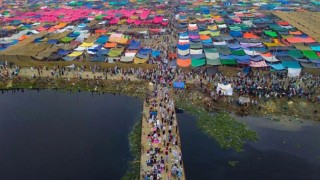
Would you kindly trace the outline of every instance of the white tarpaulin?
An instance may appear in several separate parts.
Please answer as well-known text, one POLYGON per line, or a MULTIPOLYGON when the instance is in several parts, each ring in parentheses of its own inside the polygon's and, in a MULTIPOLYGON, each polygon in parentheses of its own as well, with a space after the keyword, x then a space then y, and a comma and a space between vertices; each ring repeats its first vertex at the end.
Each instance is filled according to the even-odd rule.
MULTIPOLYGON (((190 49, 190 54, 192 54, 192 55, 202 54, 203 53, 203 50, 202 49, 190 49)), ((179 54, 181 54, 178 52, 179 54)), ((178 50, 179 51, 179 50, 178 50)), ((182 55, 182 54, 181 55, 182 55)))
POLYGON ((222 94, 222 95, 231 96, 233 95, 233 87, 232 89, 231 84, 225 85, 218 83, 217 90, 216 90, 218 94, 220 90, 222 94))
POLYGON ((301 68, 288 68, 288 77, 296 77, 300 76, 301 70, 301 68))
POLYGON ((178 48, 178 54, 179 54, 184 56, 189 54, 190 52, 190 50, 189 49, 185 50, 179 50, 178 48))

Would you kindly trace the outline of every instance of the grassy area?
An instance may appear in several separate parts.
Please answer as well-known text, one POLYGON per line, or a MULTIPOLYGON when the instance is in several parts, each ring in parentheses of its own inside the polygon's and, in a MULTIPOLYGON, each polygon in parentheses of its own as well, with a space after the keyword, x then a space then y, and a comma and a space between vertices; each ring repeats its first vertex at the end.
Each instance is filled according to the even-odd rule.
POLYGON ((136 180, 140 179, 140 167, 141 147, 141 139, 142 123, 141 125, 142 118, 140 118, 133 127, 132 131, 131 132, 128 137, 129 138, 130 150, 134 158, 132 161, 128 162, 129 163, 129 167, 126 173, 122 178, 122 180, 136 180))
POLYGON ((125 63, 117 62, 113 63, 97 62, 92 62, 86 61, 82 62, 74 61, 34 61, 29 60, 17 61, 16 60, 12 61, 9 60, 8 62, 12 62, 16 65, 20 66, 21 67, 49 67, 58 66, 62 67, 67 66, 74 64, 80 66, 85 66, 87 67, 97 65, 101 66, 103 68, 109 68, 117 66, 124 69, 133 68, 152 69, 157 67, 156 65, 146 64, 141 64, 125 63))
POLYGON ((143 98, 146 94, 146 91, 148 87, 148 83, 143 81, 127 81, 105 80, 83 79, 82 80, 76 79, 71 79, 71 80, 59 78, 36 78, 32 79, 28 78, 16 78, 6 81, 0 81, 0 89, 14 89, 18 88, 31 89, 58 89, 68 91, 85 91, 105 93, 110 93, 125 94, 130 96, 139 97, 143 98))
POLYGON ((243 151, 243 147, 246 141, 257 141, 257 136, 256 132, 251 130, 244 124, 237 121, 232 117, 231 117, 229 113, 224 112, 220 112, 216 115, 213 115, 209 112, 202 106, 194 102, 192 103, 188 102, 182 98, 175 98, 176 106, 184 110, 193 115, 197 118, 197 124, 198 128, 206 134, 215 139, 221 148, 228 149, 233 149, 238 152, 243 151))

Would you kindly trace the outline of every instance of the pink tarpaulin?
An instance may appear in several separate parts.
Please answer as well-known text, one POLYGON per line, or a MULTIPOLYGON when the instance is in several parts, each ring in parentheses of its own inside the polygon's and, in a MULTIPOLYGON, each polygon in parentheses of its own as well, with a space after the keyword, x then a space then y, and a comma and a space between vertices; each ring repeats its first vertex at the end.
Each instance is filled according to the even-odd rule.
POLYGON ((140 19, 147 19, 148 15, 149 17, 150 10, 142 10, 142 13, 140 15, 140 19))
POLYGON ((136 25, 140 25, 141 23, 141 21, 139 20, 135 20, 134 23, 136 25))
POLYGON ((163 21, 163 16, 155 16, 153 20, 154 23, 159 24, 163 21))
POLYGON ((125 21, 130 24, 135 22, 135 20, 134 19, 130 19, 130 18, 125 21))
POLYGON ((109 24, 113 25, 118 23, 119 22, 119 18, 115 18, 115 19, 110 20, 109 24))
POLYGON ((257 62, 253 61, 250 61, 250 67, 267 67, 268 66, 264 60, 262 61, 257 62))
POLYGON ((45 9, 34 12, 17 13, 14 17, 8 17, 4 18, 4 21, 9 21, 18 20, 36 22, 58 22, 56 21, 63 22, 71 22, 77 20, 81 18, 87 17, 92 13, 96 13, 96 14, 100 11, 83 8, 84 9, 73 9, 61 8, 59 9, 45 9))
POLYGON ((168 21, 167 21, 160 23, 164 26, 167 26, 168 25, 168 21))

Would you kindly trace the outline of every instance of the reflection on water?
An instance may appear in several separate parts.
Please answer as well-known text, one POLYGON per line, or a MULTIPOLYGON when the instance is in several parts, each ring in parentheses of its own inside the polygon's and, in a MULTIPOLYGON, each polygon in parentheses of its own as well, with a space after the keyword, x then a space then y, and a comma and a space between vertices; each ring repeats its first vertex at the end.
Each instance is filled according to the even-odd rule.
POLYGON ((316 125, 305 123, 301 125, 281 124, 279 129, 277 122, 271 121, 264 118, 251 118, 253 117, 240 118, 240 121, 248 123, 251 128, 257 131, 260 139, 257 143, 248 143, 245 148, 245 152, 241 153, 237 153, 230 150, 222 150, 215 141, 204 134, 197 129, 195 118, 190 115, 185 114, 178 114, 179 125, 181 134, 182 146, 186 176, 189 179, 217 179, 226 180, 231 179, 256 180, 267 179, 265 180, 276 179, 319 179, 320 175, 320 128, 318 124, 316 125), (227 161, 240 161, 235 167, 231 167, 227 161), (291 127, 296 126, 296 128, 291 127))
POLYGON ((74 94, 43 90, 39 92, 35 91, 28 91, 16 93, 7 92, 0 95, 0 180, 16 180, 43 179, 48 180, 53 179, 66 180, 77 179, 75 180, 88 179, 119 179, 124 175, 127 168, 127 162, 131 157, 128 144, 128 134, 135 121, 138 119, 142 109, 142 104, 138 99, 125 96, 103 95, 93 95, 90 93, 74 93, 74 94))

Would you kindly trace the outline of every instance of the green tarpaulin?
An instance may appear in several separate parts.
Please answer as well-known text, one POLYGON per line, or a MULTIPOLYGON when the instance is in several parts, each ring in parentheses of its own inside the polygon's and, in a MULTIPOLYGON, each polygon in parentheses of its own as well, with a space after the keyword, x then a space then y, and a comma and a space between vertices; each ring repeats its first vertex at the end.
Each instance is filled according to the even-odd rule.
POLYGON ((282 63, 283 67, 288 68, 299 68, 297 69, 301 68, 301 67, 298 61, 287 61, 283 60, 282 63))
POLYGON ((264 33, 269 36, 272 37, 277 37, 278 36, 276 32, 272 31, 265 30, 264 33))
POLYGON ((205 48, 204 51, 206 53, 216 53, 217 51, 217 49, 215 48, 205 48))
POLYGON ((125 48, 114 48, 110 49, 110 50, 108 54, 109 57, 119 57, 122 53, 124 49, 125 48))
POLYGON ((209 65, 221 65, 221 63, 219 59, 214 59, 206 58, 208 66, 209 65))
POLYGON ((199 43, 190 43, 190 49, 199 49, 203 48, 203 46, 201 42, 197 42, 199 43))
POLYGON ((200 31, 199 34, 202 35, 209 35, 210 33, 211 32, 207 30, 205 31, 200 31))
POLYGON ((283 28, 280 26, 275 24, 271 24, 270 26, 269 24, 269 27, 278 32, 282 32, 287 31, 289 30, 285 28, 283 28))
POLYGON ((233 55, 242 56, 246 55, 246 54, 243 49, 239 50, 231 50, 231 52, 233 55))
POLYGON ((64 43, 68 43, 72 41, 74 38, 70 37, 64 37, 61 39, 59 40, 64 43))
POLYGON ((229 46, 216 46, 217 51, 221 54, 224 55, 230 55, 231 53, 231 52, 228 47, 229 46))
POLYGON ((222 65, 237 65, 237 63, 235 59, 222 59, 220 60, 222 65))
POLYGON ((319 57, 314 51, 310 50, 302 50, 303 55, 307 57, 307 58, 312 60, 319 59, 319 57))
POLYGON ((202 66, 206 64, 206 60, 203 58, 199 59, 192 59, 191 62, 191 66, 194 67, 198 67, 202 66))
POLYGON ((305 56, 300 52, 302 51, 296 50, 292 50, 288 51, 289 56, 293 58, 301 58, 305 56))

